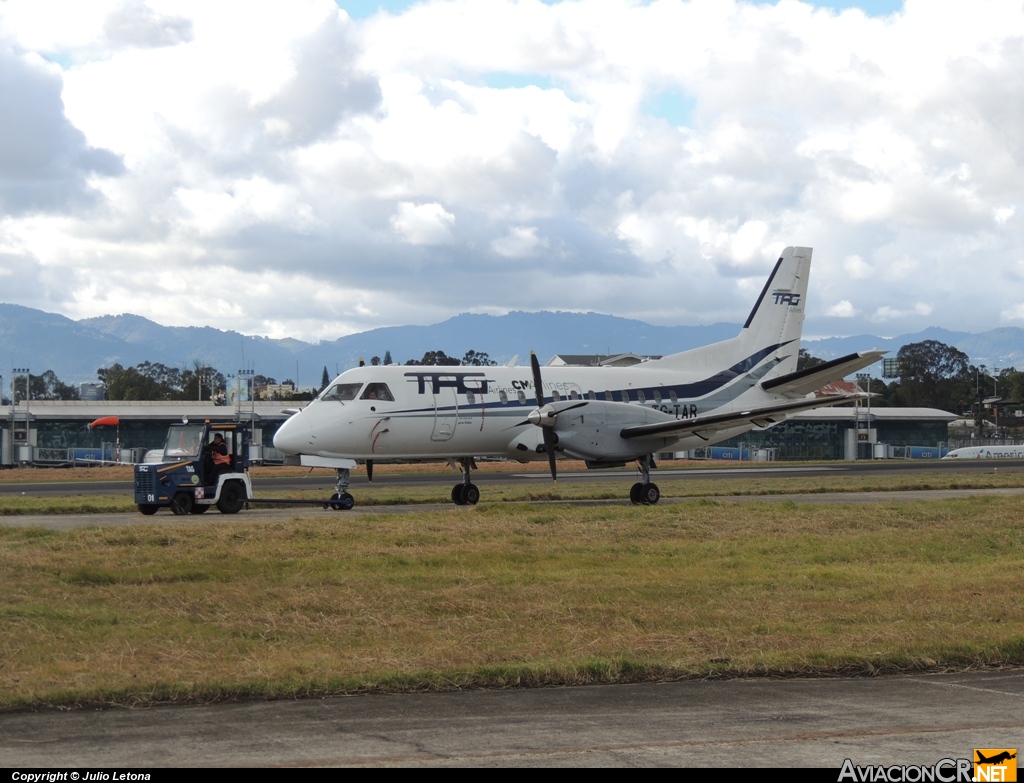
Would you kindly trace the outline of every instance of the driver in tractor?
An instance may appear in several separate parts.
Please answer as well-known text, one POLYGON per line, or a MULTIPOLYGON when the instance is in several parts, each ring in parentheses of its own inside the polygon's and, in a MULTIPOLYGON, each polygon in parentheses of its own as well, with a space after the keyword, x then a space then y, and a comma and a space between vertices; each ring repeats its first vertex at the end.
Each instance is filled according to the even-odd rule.
POLYGON ((216 433, 213 440, 206 448, 203 461, 205 482, 206 486, 216 486, 219 476, 231 471, 229 450, 221 433, 216 433))

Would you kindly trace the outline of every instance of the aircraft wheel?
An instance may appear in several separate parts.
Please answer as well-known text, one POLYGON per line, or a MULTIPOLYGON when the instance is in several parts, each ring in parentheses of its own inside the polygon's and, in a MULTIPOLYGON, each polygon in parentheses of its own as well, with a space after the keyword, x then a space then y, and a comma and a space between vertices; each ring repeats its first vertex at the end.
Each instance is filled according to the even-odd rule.
POLYGON ((480 498, 480 492, 478 487, 474 484, 467 485, 463 485, 462 492, 463 503, 467 505, 476 505, 480 498))
POLYGON ((216 504, 220 512, 224 514, 236 514, 243 508, 245 499, 245 490, 239 482, 231 481, 224 484, 222 489, 220 498, 216 504))
POLYGON ((146 516, 153 515, 158 511, 159 506, 152 504, 139 504, 138 507, 139 512, 146 516))
POLYGON ((338 511, 343 510, 351 510, 355 504, 353 496, 347 492, 339 494, 336 493, 331 496, 331 503, 323 505, 325 509, 329 507, 334 510, 338 511))
POLYGON ((653 505, 657 504, 660 498, 660 490, 656 484, 652 483, 642 485, 641 496, 641 502, 645 505, 653 505))
POLYGON ((642 503, 642 495, 644 484, 638 482, 631 486, 629 497, 631 502, 635 505, 642 503))
POLYGON ((207 504, 195 504, 194 502, 191 512, 193 514, 202 514, 209 510, 211 506, 207 504))
POLYGON ((465 501, 463 497, 463 484, 455 484, 452 490, 451 497, 452 501, 457 505, 465 505, 465 501))
POLYGON ((179 492, 174 495, 171 501, 170 507, 173 514, 181 516, 186 516, 191 513, 194 503, 194 497, 189 493, 183 492, 179 492))

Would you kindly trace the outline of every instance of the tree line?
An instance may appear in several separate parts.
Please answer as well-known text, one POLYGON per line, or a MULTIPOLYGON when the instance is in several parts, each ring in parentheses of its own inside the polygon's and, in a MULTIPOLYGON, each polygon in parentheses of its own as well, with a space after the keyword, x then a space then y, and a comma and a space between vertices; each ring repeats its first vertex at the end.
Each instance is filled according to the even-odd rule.
MULTIPOLYGON (((29 398, 33 400, 79 400, 80 396, 78 389, 71 385, 62 382, 51 369, 39 375, 30 375, 28 385, 29 398)), ((13 376, 11 383, 11 397, 3 396, 3 404, 9 404, 12 398, 17 402, 24 400, 26 395, 26 377, 23 373, 13 376)))
MULTIPOLYGON (((1011 367, 997 370, 972 364, 964 351, 937 341, 929 340, 903 346, 896 355, 898 377, 893 379, 872 378, 870 382, 858 381, 863 390, 872 392, 872 406, 936 408, 967 416, 979 410, 978 399, 998 396, 1005 400, 1024 401, 1024 372, 1011 367)), ((106 387, 106 400, 223 401, 229 380, 213 367, 197 362, 190 368, 181 369, 146 361, 131 368, 116 364, 97 370, 97 378, 106 387)), ((29 377, 31 400, 79 400, 78 389, 61 381, 51 369, 29 377)), ((426 351, 421 358, 405 361, 406 366, 495 366, 488 354, 470 349, 460 360, 440 350, 426 351)), ((25 395, 25 375, 16 375, 11 382, 12 399, 22 401, 25 395)), ((332 377, 324 366, 319 388, 297 394, 293 399, 310 398, 328 385, 332 377)), ((273 376, 253 375, 249 382, 258 388, 279 385, 273 376)), ((798 368, 812 367, 824 361, 801 349, 798 368)), ((374 355, 370 361, 371 366, 394 365, 390 351, 386 351, 383 358, 374 355)), ((294 385, 291 379, 285 379, 280 386, 294 385)), ((4 397, 4 403, 9 404, 11 398, 4 397)))
MULTIPOLYGON (((1024 372, 1011 367, 996 370, 981 364, 972 364, 967 354, 954 347, 938 341, 927 340, 904 345, 895 356, 898 377, 890 379, 872 377, 869 383, 866 379, 857 381, 860 388, 873 394, 871 405, 882 407, 918 407, 935 408, 965 416, 980 412, 979 397, 983 399, 994 397, 1017 402, 1024 400, 1024 372)), ((823 361, 801 349, 800 368, 815 366, 823 361)))
MULTIPOLYGON (((113 401, 206 401, 223 402, 227 397, 229 380, 223 373, 201 362, 195 362, 191 368, 176 368, 157 362, 144 361, 133 367, 125 367, 118 363, 97 369, 97 379, 105 388, 105 399, 113 401)), ((79 400, 81 395, 75 386, 62 382, 51 369, 41 374, 29 376, 29 396, 31 400, 79 400)), ((426 351, 421 359, 407 361, 405 365, 447 365, 494 366, 487 353, 470 349, 461 359, 447 356, 442 350, 426 351)), ((12 398, 0 393, 0 404, 20 403, 26 395, 26 375, 15 375, 11 382, 12 398)), ((287 379, 279 382, 273 377, 255 373, 247 382, 254 388, 264 388, 270 386, 295 386, 294 381, 287 379)), ((304 392, 296 390, 289 399, 302 401, 311 399, 330 383, 331 378, 325 365, 319 387, 304 392)), ((372 357, 370 365, 377 366, 394 364, 390 351, 386 351, 383 359, 377 356, 372 357)))

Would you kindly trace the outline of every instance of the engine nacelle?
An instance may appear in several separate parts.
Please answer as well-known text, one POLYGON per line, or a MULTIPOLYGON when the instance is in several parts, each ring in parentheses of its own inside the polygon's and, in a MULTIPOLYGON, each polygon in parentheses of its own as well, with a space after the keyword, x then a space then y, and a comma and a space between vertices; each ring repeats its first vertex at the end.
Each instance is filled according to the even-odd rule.
POLYGON ((674 439, 659 437, 651 439, 623 439, 619 433, 626 427, 652 423, 674 421, 676 417, 656 409, 636 404, 589 400, 587 404, 558 413, 553 430, 558 437, 558 448, 568 456, 585 460, 615 461, 637 459, 657 450, 674 439))

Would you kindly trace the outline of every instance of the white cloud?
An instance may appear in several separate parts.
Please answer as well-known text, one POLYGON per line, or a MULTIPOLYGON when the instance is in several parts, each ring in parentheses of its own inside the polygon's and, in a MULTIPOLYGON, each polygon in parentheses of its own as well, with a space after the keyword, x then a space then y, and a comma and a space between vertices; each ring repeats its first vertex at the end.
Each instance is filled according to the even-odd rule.
POLYGON ((1024 304, 1018 304, 1010 308, 1003 310, 1000 315, 1002 321, 1024 321, 1024 304))
POLYGON ((145 303, 135 295, 146 267, 171 267, 185 279, 215 266, 253 292, 252 330, 311 336, 477 311, 541 308, 595 310, 668 322, 742 321, 780 249, 789 243, 815 246, 810 312, 838 318, 853 334, 883 320, 891 332, 931 325, 977 329, 1019 319, 1024 248, 1016 206, 1024 199, 1024 105, 1017 94, 1024 75, 1024 12, 1018 0, 983 0, 964 13, 961 3, 907 0, 901 12, 880 18, 797 2, 578 0, 429 0, 354 22, 330 0, 263 2, 6 0, 0 9, 0 97, 20 110, 0 115, 0 250, 35 275, 36 287, 18 290, 19 302, 84 315, 144 307, 239 328, 233 319, 195 312, 172 278, 159 278, 145 303), (680 96, 688 108, 677 126, 645 112, 662 95, 680 96), (319 294, 279 307, 272 295, 285 273, 319 294), (86 262, 112 284, 98 289, 77 271, 86 262), (487 255, 516 259, 514 286, 506 264, 480 264, 487 255), (335 295, 339 279, 353 295, 352 307, 335 295))
POLYGON ((452 231, 455 221, 454 215, 448 212, 439 203, 430 203, 417 205, 410 202, 400 202, 396 213, 390 220, 391 227, 400 238, 413 245, 432 245, 447 244, 453 241, 452 231))
POLYGON ((549 243, 537 235, 537 226, 523 227, 516 226, 511 228, 504 236, 494 240, 491 244, 492 249, 499 255, 508 258, 521 258, 532 255, 547 247, 549 243))
POLYGON ((869 279, 874 273, 874 268, 857 255, 851 255, 844 259, 843 263, 843 267, 846 272, 852 279, 857 280, 869 279))
POLYGON ((849 300, 841 300, 833 305, 826 311, 826 315, 834 317, 845 318, 850 318, 857 315, 857 311, 849 300))
POLYGON ((870 318, 870 320, 878 323, 908 318, 916 316, 925 317, 930 316, 933 310, 931 305, 919 301, 909 308, 901 309, 888 306, 884 306, 877 308, 870 318))

